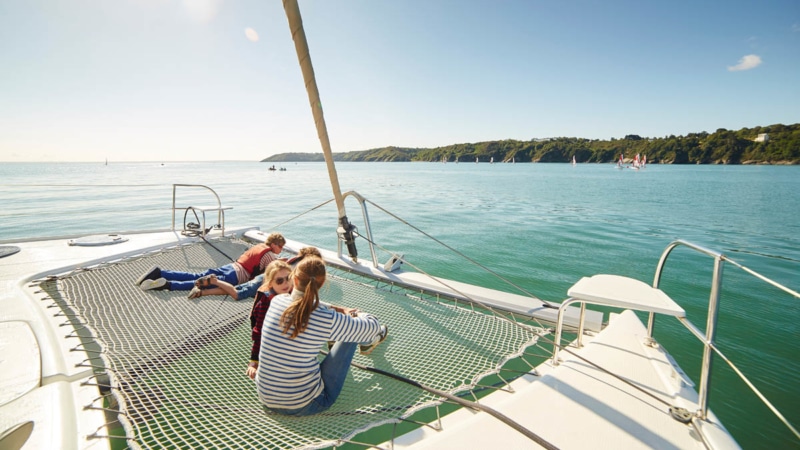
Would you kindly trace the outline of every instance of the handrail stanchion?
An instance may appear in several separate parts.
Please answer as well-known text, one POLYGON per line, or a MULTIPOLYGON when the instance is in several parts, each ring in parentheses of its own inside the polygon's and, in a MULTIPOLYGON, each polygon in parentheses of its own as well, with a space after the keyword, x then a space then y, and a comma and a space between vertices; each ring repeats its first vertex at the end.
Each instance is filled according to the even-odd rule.
MULTIPOLYGON (((653 284, 653 288, 658 288, 665 263, 671 251, 679 245, 683 245, 689 248, 714 258, 714 265, 709 303, 705 338, 703 341, 704 349, 701 370, 701 377, 698 392, 700 413, 703 419, 707 418, 709 389, 713 357, 712 349, 715 337, 719 298, 722 279, 722 274, 724 255, 719 253, 683 240, 676 240, 668 245, 662 254, 657 266, 653 284)), ((655 319, 651 316, 648 325, 648 335, 652 337, 655 319)))
POLYGON ((699 406, 702 419, 706 419, 708 410, 708 398, 709 392, 708 388, 710 381, 713 358, 713 353, 711 347, 714 343, 715 339, 716 327, 718 312, 719 297, 722 278, 723 265, 722 256, 719 255, 714 258, 714 267, 712 283, 709 301, 709 305, 704 346, 701 375, 699 390, 699 406))
MULTIPOLYGON (((705 336, 687 317, 678 317, 679 321, 699 340, 703 342, 704 348, 701 370, 701 378, 698 390, 698 415, 703 421, 707 419, 709 407, 709 388, 711 380, 713 353, 717 353, 733 370, 758 397, 794 435, 800 439, 800 433, 750 381, 715 345, 715 336, 722 282, 724 263, 728 262, 741 269, 745 272, 799 299, 800 293, 770 279, 728 258, 724 254, 681 240, 677 240, 670 243, 663 252, 656 269, 653 287, 658 289, 662 273, 666 260, 673 249, 680 245, 712 257, 714 262, 705 336)), ((654 320, 651 316, 648 326, 648 331, 652 337, 654 320)))
MULTIPOLYGON (((655 289, 659 289, 660 280, 663 269, 667 259, 672 250, 679 245, 683 241, 674 241, 669 244, 662 253, 662 254, 657 265, 654 277, 653 286, 655 289)), ((654 334, 655 320, 655 314, 651 313, 649 315, 647 330, 649 339, 652 339, 654 334)))
POLYGON ((580 311, 579 322, 577 342, 577 348, 583 348, 582 339, 584 332, 584 324, 586 312, 586 302, 581 302, 580 311))
MULTIPOLYGON (((556 324, 556 330, 554 340, 555 344, 553 348, 553 353, 552 362, 553 366, 559 365, 558 356, 561 343, 561 337, 563 329, 563 324, 564 314, 568 305, 581 300, 573 298, 568 298, 559 306, 556 324)), ((582 329, 583 324, 581 323, 580 328, 582 329)), ((585 303, 581 302, 584 306, 585 309, 585 303)), ((581 316, 581 321, 584 319, 581 316)))
POLYGON ((175 231, 175 213, 176 197, 176 193, 177 185, 173 183, 172 188, 172 231, 175 231))
MULTIPOLYGON (((205 211, 217 211, 218 215, 217 221, 221 229, 221 234, 223 237, 225 232, 224 211, 226 209, 232 209, 229 207, 223 207, 219 195, 211 188, 205 185, 193 184, 182 184, 176 183, 172 185, 173 190, 172 201, 172 231, 175 231, 175 212, 177 208, 176 203, 176 195, 177 187, 193 187, 204 188, 213 194, 217 203, 216 207, 196 208, 198 210, 202 211, 203 217, 203 227, 205 227, 205 211)), ((202 231, 203 236, 205 236, 205 228, 202 231)))

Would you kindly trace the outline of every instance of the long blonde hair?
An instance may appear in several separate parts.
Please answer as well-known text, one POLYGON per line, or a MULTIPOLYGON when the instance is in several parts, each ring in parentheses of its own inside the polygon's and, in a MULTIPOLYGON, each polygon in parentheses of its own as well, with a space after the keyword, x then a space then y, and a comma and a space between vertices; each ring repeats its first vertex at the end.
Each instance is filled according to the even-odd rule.
POLYGON ((314 256, 304 258, 295 268, 292 276, 295 288, 302 291, 302 297, 292 302, 282 314, 280 321, 283 327, 283 333, 289 334, 291 329, 290 338, 294 338, 306 330, 311 314, 319 304, 319 290, 326 281, 326 267, 323 260, 314 256))
MULTIPOLYGON (((283 269, 291 271, 291 266, 282 260, 274 260, 268 264, 265 270, 263 283, 257 290, 268 296, 269 290, 269 285, 275 278, 277 274, 283 269)), ((256 305, 258 302, 258 295, 255 295, 249 317, 252 318, 256 305)))

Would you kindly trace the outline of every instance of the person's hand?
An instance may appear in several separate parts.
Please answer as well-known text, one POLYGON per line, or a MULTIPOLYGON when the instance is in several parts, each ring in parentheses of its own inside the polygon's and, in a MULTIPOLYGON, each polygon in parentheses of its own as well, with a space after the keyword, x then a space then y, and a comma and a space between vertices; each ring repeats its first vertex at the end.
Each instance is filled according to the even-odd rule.
POLYGON ((359 310, 356 308, 350 308, 342 307, 342 313, 353 317, 357 317, 359 310))
POLYGON ((258 364, 258 362, 250 362, 247 367, 246 372, 247 376, 252 380, 255 376, 257 372, 258 364))

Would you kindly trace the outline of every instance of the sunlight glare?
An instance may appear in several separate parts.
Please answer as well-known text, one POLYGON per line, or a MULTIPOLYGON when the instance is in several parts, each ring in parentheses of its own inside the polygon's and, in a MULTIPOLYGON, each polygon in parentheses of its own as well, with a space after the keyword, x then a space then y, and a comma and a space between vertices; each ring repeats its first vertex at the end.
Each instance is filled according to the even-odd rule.
POLYGON ((183 4, 192 18, 200 22, 204 23, 208 22, 214 18, 218 11, 222 0, 183 0, 183 4))

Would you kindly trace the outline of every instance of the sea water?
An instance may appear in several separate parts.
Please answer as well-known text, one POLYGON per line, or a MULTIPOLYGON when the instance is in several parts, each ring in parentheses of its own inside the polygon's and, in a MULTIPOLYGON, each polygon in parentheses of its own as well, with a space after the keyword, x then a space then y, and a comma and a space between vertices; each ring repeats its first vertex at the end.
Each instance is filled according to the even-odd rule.
MULTIPOLYGON (((675 239, 683 239, 723 253, 743 265, 798 291, 800 287, 800 167, 787 166, 691 166, 651 165, 644 169, 618 169, 608 164, 368 163, 336 163, 341 191, 356 191, 366 198, 372 240, 390 252, 402 253, 414 267, 439 276, 508 290, 506 281, 545 300, 562 301, 568 288, 582 277, 602 273, 624 275, 652 284, 657 261, 665 247, 675 239), (452 247, 467 257, 466 263, 454 265, 437 256, 452 247), (429 235, 441 243, 433 246, 427 238, 410 237, 409 230, 429 235), (480 266, 488 267, 496 276, 487 276, 480 266)), ((0 168, 0 240, 81 235, 172 227, 172 184, 197 184, 212 187, 227 207, 226 226, 255 225, 266 231, 278 230, 291 239, 335 249, 337 218, 330 181, 325 163, 278 163, 285 171, 266 170, 273 163, 241 162, 99 163, 4 163, 0 168)), ((724 272, 717 340, 721 348, 796 427, 800 423, 800 364, 797 360, 800 301, 727 265, 724 272)), ((799 443, 719 358, 714 363, 710 406, 744 448, 798 448, 799 443)), ((712 259, 686 250, 673 251, 660 286, 686 309, 689 320, 705 330, 712 259)), ((674 319, 658 318, 656 336, 696 383, 699 379, 701 345, 674 319)), ((179 206, 208 206, 216 200, 206 192, 178 187, 179 206)), ((352 197, 346 198, 346 212, 362 236, 367 236, 362 211, 352 197)), ((358 244, 361 259, 371 257, 363 239, 358 244)), ((176 212, 175 226, 182 228, 184 211, 176 212)), ((208 224, 217 223, 216 214, 208 214, 208 224)), ((185 221, 200 221, 189 212, 185 221)))

